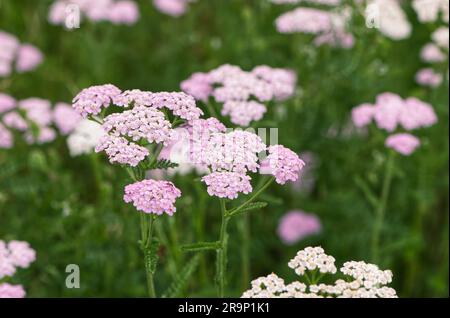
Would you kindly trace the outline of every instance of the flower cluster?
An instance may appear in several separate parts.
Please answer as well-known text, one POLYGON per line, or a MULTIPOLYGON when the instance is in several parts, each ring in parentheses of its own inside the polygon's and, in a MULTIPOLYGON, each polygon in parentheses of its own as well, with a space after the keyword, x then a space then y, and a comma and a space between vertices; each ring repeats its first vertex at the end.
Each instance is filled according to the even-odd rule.
POLYGON ((125 186, 125 190, 124 201, 128 203, 132 202, 136 209, 145 213, 161 215, 164 213, 171 215, 176 212, 175 202, 177 198, 181 196, 181 191, 175 187, 173 183, 168 181, 145 180, 125 186))
MULTIPOLYGON (((327 44, 334 47, 351 48, 354 46, 354 36, 345 29, 350 16, 349 8, 345 8, 338 12, 333 12, 307 7, 299 7, 278 17, 275 23, 279 33, 304 33, 317 35, 313 43, 317 46, 327 44)), ((335 6, 340 4, 340 0, 310 0, 309 2, 328 5, 335 6)), ((300 1, 292 0, 273 0, 271 1, 278 4, 291 3, 300 3, 300 1)))
MULTIPOLYGON (((437 121, 437 117, 431 105, 413 97, 408 98, 404 100, 398 95, 391 93, 384 93, 377 96, 376 105, 366 104, 365 103, 352 109, 352 119, 354 124, 358 127, 365 127, 373 121, 377 124, 378 128, 383 129, 391 133, 396 129, 400 127, 408 131, 424 127, 428 127, 434 125, 437 121)), ((386 141, 386 145, 405 155, 409 155, 419 144, 414 136, 407 134, 400 134, 386 141), (404 145, 408 145, 406 149, 395 145, 404 145)))
POLYGON ((207 191, 210 196, 215 196, 221 198, 236 199, 240 193, 248 194, 252 191, 252 187, 250 183, 250 177, 244 174, 233 172, 214 172, 202 178, 202 181, 208 186, 207 191))
POLYGON ((299 241, 308 236, 319 233, 321 230, 321 224, 319 218, 315 215, 306 213, 302 211, 293 210, 287 213, 281 218, 278 228, 278 234, 282 241, 286 244, 290 245, 295 243, 299 241))
POLYGON ((385 286, 392 282, 392 272, 388 270, 380 270, 377 265, 353 261, 347 262, 340 268, 340 272, 346 277, 346 280, 338 279, 332 284, 318 284, 314 278, 316 273, 325 274, 335 274, 337 270, 334 264, 334 258, 325 254, 323 249, 319 247, 308 247, 303 250, 299 251, 294 259, 289 262, 289 267, 295 269, 296 273, 302 278, 306 276, 308 284, 299 281, 295 281, 287 285, 283 280, 273 273, 265 277, 261 277, 256 279, 251 282, 251 289, 244 292, 242 298, 397 298, 396 291, 392 288, 385 286))
MULTIPOLYGON (((130 0, 98 0, 94 1, 84 0, 56 0, 51 7, 48 16, 48 20, 51 24, 62 25, 71 18, 70 23, 75 23, 73 15, 77 13, 82 14, 82 17, 94 22, 103 21, 108 21, 114 24, 133 25, 139 20, 139 9, 136 3, 130 0)), ((66 27, 70 28, 75 26, 66 25, 66 27)))
POLYGON ((93 121, 86 119, 82 119, 76 127, 68 137, 67 139, 67 143, 69 150, 71 156, 77 156, 92 153, 102 137, 105 135, 105 131, 103 129, 101 125, 93 121))
MULTIPOLYGON (((36 258, 36 253, 27 242, 17 241, 11 241, 7 243, 0 239, 0 281, 6 277, 10 277, 14 275, 18 268, 28 268, 32 262, 34 262, 36 258)), ((25 297, 25 292, 22 286, 18 285, 13 285, 6 283, 0 283, 0 298, 21 298, 25 297)))
POLYGON ((98 115, 104 109, 110 106, 114 98, 120 95, 121 91, 115 86, 111 84, 107 84, 103 85, 92 86, 88 88, 84 89, 74 97, 73 101, 72 106, 79 114, 85 118, 91 115, 98 115))
POLYGON ((196 0, 153 0, 154 7, 159 11, 165 14, 169 15, 173 17, 178 17, 183 15, 187 12, 189 3, 194 1, 196 0))
POLYGON ((62 103, 57 103, 53 109, 50 101, 39 98, 30 98, 18 101, 8 95, 0 93, 0 148, 11 148, 14 143, 13 136, 9 129, 16 130, 23 133, 24 140, 30 144, 41 144, 53 141, 56 137, 56 132, 52 125, 54 124, 64 136, 69 133, 78 125, 81 118, 76 112, 71 109, 69 105, 62 103))
POLYGON ((365 18, 368 24, 369 22, 384 35, 394 40, 402 40, 408 38, 412 32, 412 27, 408 19, 399 2, 395 0, 372 0, 367 2, 367 6, 365 12, 365 18))
POLYGON ((33 45, 25 43, 21 44, 15 36, 0 30, 0 77, 8 77, 15 69, 19 74, 33 70, 43 62, 43 53, 33 45))
POLYGON ((98 143, 95 148, 95 151, 98 152, 105 151, 111 163, 117 163, 130 166, 135 167, 149 155, 148 149, 144 147, 134 143, 130 142, 125 138, 112 135, 105 135, 100 138, 98 143))
POLYGON ((412 154, 420 145, 420 140, 416 137, 410 134, 406 133, 400 133, 389 136, 384 143, 386 147, 393 149, 399 153, 403 155, 408 156, 412 154))
POLYGON ((412 5, 418 16, 420 22, 425 23, 432 22, 436 22, 440 15, 444 22, 449 23, 449 2, 446 0, 413 0, 412 5))
POLYGON ((306 164, 298 156, 298 155, 291 150, 283 146, 279 145, 275 145, 268 147, 268 155, 266 160, 263 164, 263 172, 265 173, 267 169, 271 175, 272 173, 276 178, 276 182, 283 185, 288 181, 297 181, 300 172, 306 164))
POLYGON ((255 67, 252 71, 246 72, 237 66, 229 65, 223 65, 207 73, 195 73, 188 79, 181 83, 182 90, 198 99, 206 103, 211 96, 219 103, 223 103, 222 116, 230 115, 232 123, 242 126, 247 126, 253 121, 257 121, 261 119, 266 111, 266 106, 260 103, 269 101, 273 99, 279 101, 287 99, 294 94, 295 86, 297 80, 296 75, 293 71, 285 69, 273 68, 264 65, 255 67))

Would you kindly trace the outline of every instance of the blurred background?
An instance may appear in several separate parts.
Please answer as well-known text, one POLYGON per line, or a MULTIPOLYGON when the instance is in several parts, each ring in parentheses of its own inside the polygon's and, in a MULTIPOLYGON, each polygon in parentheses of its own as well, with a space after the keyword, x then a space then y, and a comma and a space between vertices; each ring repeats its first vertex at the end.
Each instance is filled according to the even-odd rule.
MULTIPOLYGON (((43 62, 33 71, 0 77, 0 92, 13 96, 18 100, 33 97, 69 103, 80 90, 91 85, 111 83, 124 90, 136 88, 153 91, 180 91, 180 83, 196 71, 206 72, 228 62, 247 70, 262 64, 295 70, 299 76, 295 97, 273 106, 258 126, 279 128, 279 141, 312 162, 301 186, 273 186, 262 198, 269 203, 268 207, 248 215, 251 238, 249 242, 250 272, 242 268, 242 245, 239 223, 232 222, 230 228, 229 273, 228 296, 239 296, 249 287, 251 279, 274 272, 291 282, 296 274, 287 267, 287 262, 303 247, 320 245, 341 264, 348 260, 370 260, 370 238, 375 215, 363 189, 380 195, 387 153, 384 143, 385 133, 374 128, 362 133, 351 127, 351 109, 364 102, 373 103, 379 93, 392 92, 404 97, 414 96, 433 105, 439 120, 436 125, 417 131, 423 145, 411 156, 396 156, 393 181, 381 234, 379 266, 394 271, 393 285, 400 297, 448 297, 448 213, 449 209, 448 182, 449 145, 447 60, 442 68, 447 79, 437 88, 421 87, 415 80, 415 73, 426 64, 420 59, 421 49, 429 40, 438 23, 420 23, 414 9, 407 3, 402 4, 413 29, 410 37, 396 41, 365 25, 364 17, 355 9, 349 28, 355 36, 355 45, 350 49, 312 45, 313 39, 309 34, 280 34, 273 23, 278 16, 296 7, 292 5, 277 5, 265 0, 200 0, 189 4, 188 12, 176 18, 158 11, 150 0, 135 1, 139 9, 139 20, 131 25, 83 20, 79 28, 72 30, 48 22, 51 0, 0 0, 0 30, 14 35, 22 42, 31 43, 43 53, 43 62), (300 210, 318 216, 322 230, 291 244, 285 244, 276 233, 280 220, 290 210, 300 210)), ((43 145, 16 144, 10 149, 0 149, 0 240, 27 240, 37 252, 37 261, 27 270, 20 271, 13 279, 25 285, 28 297, 145 297, 145 277, 139 245, 139 218, 133 207, 124 203, 121 196, 128 177, 120 167, 110 165, 101 153, 72 157, 69 153, 65 136, 58 135, 56 141, 43 145), (79 264, 81 272, 81 289, 67 289, 65 285, 67 264, 79 264)), ((173 181, 183 192, 174 218, 163 218, 157 231, 162 240, 156 285, 162 291, 192 255, 179 251, 179 244, 216 239, 220 220, 219 205, 208 197, 203 184, 192 181, 199 177, 193 174, 172 176, 173 181)), ((214 253, 203 253, 194 274, 180 296, 214 296, 214 253)), ((345 1, 354 8, 356 1, 345 1)))

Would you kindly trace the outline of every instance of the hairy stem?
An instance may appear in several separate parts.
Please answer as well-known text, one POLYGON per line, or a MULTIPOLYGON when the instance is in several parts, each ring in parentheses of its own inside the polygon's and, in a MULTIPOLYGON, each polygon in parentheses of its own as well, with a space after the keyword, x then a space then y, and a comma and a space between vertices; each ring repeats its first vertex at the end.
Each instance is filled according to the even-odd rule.
POLYGON ((151 253, 151 246, 153 238, 154 221, 156 221, 152 215, 148 215, 141 213, 140 221, 141 225, 142 246, 144 253, 145 266, 146 270, 147 286, 149 297, 154 298, 156 297, 156 294, 154 284, 154 275, 153 270, 150 266, 149 258, 153 256, 148 254, 151 253))
POLYGON ((229 219, 227 215, 226 204, 224 199, 220 199, 220 202, 222 218, 219 241, 219 247, 216 252, 217 254, 217 264, 216 262, 217 275, 216 280, 217 278, 218 296, 223 299, 225 292, 226 278, 227 256, 228 235, 227 230, 229 219))

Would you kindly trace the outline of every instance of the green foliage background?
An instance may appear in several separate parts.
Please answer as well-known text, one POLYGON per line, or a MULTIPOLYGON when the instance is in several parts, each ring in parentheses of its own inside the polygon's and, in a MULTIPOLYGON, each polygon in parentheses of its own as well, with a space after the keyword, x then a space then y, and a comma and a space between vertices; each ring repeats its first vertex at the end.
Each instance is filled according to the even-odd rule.
MULTIPOLYGON (((356 180, 361 178, 376 194, 380 193, 387 151, 383 145, 385 133, 372 129, 367 137, 345 134, 351 108, 363 102, 373 102, 377 94, 388 90, 404 97, 415 96, 432 103, 439 117, 438 125, 418 131, 423 145, 412 157, 396 156, 394 181, 382 234, 381 267, 393 269, 394 285, 401 297, 448 297, 448 159, 448 82, 434 90, 418 87, 413 76, 422 65, 418 54, 436 26, 419 24, 410 8, 407 13, 414 26, 412 38, 397 42, 387 39, 375 30, 366 28, 361 17, 356 16, 351 27, 357 39, 354 49, 345 50, 313 46, 310 35, 278 35, 274 26, 274 19, 291 7, 273 5, 264 0, 201 0, 191 6, 188 15, 175 19, 157 12, 148 0, 138 1, 142 18, 132 27, 100 23, 83 22, 80 29, 71 32, 46 21, 50 0, 0 0, 0 29, 17 35, 21 41, 33 43, 45 53, 45 62, 35 71, 0 80, 0 90, 20 99, 34 96, 68 103, 80 89, 96 84, 112 83, 123 89, 137 88, 152 91, 179 90, 179 83, 195 71, 207 71, 225 63, 236 64, 247 70, 261 64, 292 68, 299 73, 299 88, 295 97, 278 106, 283 112, 271 110, 259 127, 279 127, 280 142, 298 152, 313 151, 320 160, 316 173, 317 181, 312 194, 299 194, 289 187, 273 186, 264 198, 269 206, 249 214, 251 229, 251 278, 275 272, 289 281, 296 278, 286 265, 298 250, 309 245, 320 245, 341 264, 347 260, 370 260, 370 233, 375 217, 356 180), (276 234, 279 217, 292 208, 317 213, 323 224, 322 233, 288 247, 281 242, 276 234), (336 135, 330 138, 330 128, 336 135)), ((38 253, 38 260, 29 269, 20 271, 13 280, 24 284, 30 297, 145 297, 145 277, 139 246, 139 219, 136 211, 122 201, 123 187, 129 180, 121 168, 110 166, 102 155, 70 158, 64 138, 60 137, 57 141, 44 147, 19 145, 10 151, 0 150, 0 238, 4 240, 16 239, 29 241, 38 253), (81 289, 65 288, 66 264, 79 264, 81 269, 81 289)), ((155 287, 162 293, 193 255, 180 252, 179 244, 216 239, 220 220, 219 204, 207 197, 204 186, 192 176, 174 178, 174 182, 183 192, 175 217, 162 218, 157 232, 163 239, 155 287)), ((204 253, 199 260, 199 266, 181 292, 180 296, 214 296, 214 254, 204 253)), ((239 296, 249 285, 240 266, 242 244, 236 222, 231 222, 228 296, 239 296)))

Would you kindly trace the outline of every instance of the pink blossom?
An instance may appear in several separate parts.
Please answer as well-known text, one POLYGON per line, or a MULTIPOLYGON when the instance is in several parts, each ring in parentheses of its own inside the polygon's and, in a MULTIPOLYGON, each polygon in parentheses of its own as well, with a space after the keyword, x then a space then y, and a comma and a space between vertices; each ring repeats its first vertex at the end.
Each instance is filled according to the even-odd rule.
POLYGON ((52 141, 56 138, 56 134, 55 130, 49 127, 39 127, 39 131, 36 137, 31 131, 30 131, 25 134, 25 139, 27 143, 32 144, 42 144, 47 143, 52 141))
POLYGON ((247 126, 253 121, 259 121, 263 117, 267 110, 265 105, 254 101, 228 101, 224 103, 221 113, 223 116, 230 115, 231 122, 237 125, 243 126, 247 126))
POLYGON ((326 32, 332 29, 332 18, 329 12, 311 8, 300 7, 284 14, 277 18, 276 22, 277 30, 281 33, 293 33, 297 32, 318 34, 319 33, 326 32))
POLYGON ((115 113, 108 116, 104 119, 103 128, 105 131, 117 136, 125 136, 130 137, 133 141, 137 141, 142 138, 146 139, 149 143, 166 143, 170 140, 172 133, 171 125, 165 118, 164 113, 154 108, 142 106, 136 106, 130 110, 125 111, 121 113, 115 113))
POLYGON ((25 291, 21 285, 12 285, 8 283, 1 283, 0 286, 0 298, 24 298, 26 294, 25 291))
POLYGON ((411 97, 405 100, 405 106, 400 116, 400 123, 406 130, 410 130, 417 129, 423 127, 428 127, 434 125, 438 119, 436 113, 431 105, 413 97, 411 97))
POLYGON ((153 3, 156 9, 163 13, 174 17, 178 17, 183 15, 186 13, 188 5, 189 0, 153 0, 153 3))
POLYGON ((13 136, 11 132, 1 123, 0 124, 0 149, 8 149, 12 148, 13 144, 13 136))
POLYGON ((374 118, 377 125, 379 129, 384 129, 389 132, 394 131, 397 127, 399 119, 404 107, 404 103, 403 99, 399 96, 395 94, 387 92, 388 93, 378 94, 376 101, 374 118))
POLYGON ((296 153, 289 149, 281 145, 268 146, 268 152, 269 154, 266 159, 262 166, 261 174, 262 173, 270 172, 269 173, 276 177, 276 182, 283 185, 288 181, 295 181, 299 178, 299 174, 305 165, 304 161, 300 159, 296 153))
POLYGON ((16 271, 16 268, 13 263, 9 257, 9 253, 10 253, 7 247, 7 245, 4 241, 0 240, 0 280, 1 280, 5 277, 9 277, 14 275, 16 271))
POLYGON ((1 31, 0 32, 0 62, 4 62, 10 64, 13 60, 20 45, 18 39, 14 36, 8 33, 1 31))
POLYGON ((35 250, 30 247, 29 243, 22 241, 10 241, 8 244, 8 248, 10 252, 9 257, 14 266, 22 268, 28 268, 30 264, 36 260, 36 254, 35 250))
POLYGON ((421 53, 421 57, 424 62, 434 63, 443 62, 447 59, 447 57, 436 44, 432 43, 428 43, 422 48, 421 53))
POLYGON ((365 103, 365 104, 360 105, 352 109, 352 120, 355 126, 359 128, 364 127, 371 123, 373 119, 375 112, 376 108, 373 105, 365 103))
POLYGON ((327 44, 333 47, 339 47, 347 49, 349 49, 353 47, 355 43, 355 39, 353 35, 350 33, 344 32, 338 31, 340 32, 328 32, 318 36, 315 38, 314 43, 316 46, 320 46, 324 44, 327 44))
POLYGON ((17 54, 16 67, 18 72, 21 73, 33 70, 40 64, 42 63, 43 59, 43 55, 40 50, 33 46, 29 44, 25 44, 20 46, 17 54))
POLYGON ((53 117, 50 101, 44 99, 38 98, 28 98, 18 102, 18 107, 26 111, 26 115, 28 119, 32 121, 38 125, 42 127, 51 124, 53 117))
POLYGON ((209 75, 210 74, 204 73, 199 72, 192 74, 190 78, 182 82, 180 86, 183 91, 192 96, 196 99, 207 103, 209 96, 213 93, 213 89, 209 75))
POLYGON ((85 118, 89 115, 97 115, 101 112, 103 108, 107 108, 111 104, 112 100, 118 96, 122 92, 117 87, 111 84, 107 84, 103 85, 93 86, 82 90, 73 100, 73 107, 81 116, 85 118))
POLYGON ((109 19, 112 23, 117 24, 122 24, 131 25, 137 22, 139 18, 139 9, 134 1, 124 0, 115 2, 110 8, 109 11, 109 19))
POLYGON ((135 167, 136 166, 149 155, 148 149, 137 144, 130 142, 126 138, 109 135, 106 135, 101 137, 95 149, 96 153, 97 152, 105 151, 108 156, 111 163, 116 163, 128 165, 135 167))
POLYGON ((416 74, 415 78, 417 83, 423 86, 436 87, 440 86, 443 82, 443 78, 442 74, 437 73, 431 68, 424 68, 420 70, 416 74))
POLYGON ((4 113, 16 107, 16 100, 12 97, 8 95, 1 93, 0 94, 0 114, 4 113))
POLYGON ((24 118, 16 112, 9 112, 4 115, 2 119, 5 126, 9 127, 10 128, 15 129, 19 131, 24 131, 28 129, 28 125, 24 118))
POLYGON ((71 133, 77 126, 81 122, 82 118, 69 104, 63 103, 57 103, 54 108, 53 113, 53 120, 58 128, 62 135, 67 135, 71 133))
POLYGON ((278 228, 278 234, 282 241, 286 244, 290 245, 294 244, 299 241, 308 236, 319 233, 321 230, 321 224, 319 218, 313 214, 309 214, 299 210, 293 210, 285 214, 281 219, 278 228))
POLYGON ((126 186, 125 189, 124 201, 128 203, 132 202, 136 209, 145 213, 150 213, 160 215, 164 213, 171 215, 176 212, 175 201, 181 196, 181 192, 172 182, 166 181, 144 180, 126 186))
POLYGON ((420 145, 420 140, 416 137, 410 134, 406 133, 398 133, 400 134, 395 134, 388 137, 385 142, 385 146, 394 150, 403 155, 408 156, 412 154, 420 145))
POLYGON ((87 6, 83 8, 84 15, 85 14, 86 15, 88 19, 95 22, 100 21, 108 20, 109 16, 109 11, 112 6, 114 2, 113 0, 96 0, 94 1, 89 1, 87 6))
POLYGON ((284 100, 292 96, 294 93, 297 81, 297 75, 294 71, 289 69, 273 68, 266 65, 261 65, 254 68, 251 73, 269 83, 272 87, 273 94, 276 100, 284 100))
POLYGON ((252 187, 250 183, 250 177, 244 174, 232 172, 215 172, 203 177, 202 180, 207 186, 207 191, 210 196, 215 196, 221 198, 236 199, 239 193, 249 194, 252 190, 252 187))
POLYGON ((66 13, 67 3, 62 1, 57 1, 53 2, 51 6, 49 11, 48 18, 49 23, 57 25, 58 24, 63 24, 65 21, 66 17, 66 13))
POLYGON ((0 59, 0 77, 5 77, 9 76, 12 72, 12 69, 11 62, 8 62, 10 61, 0 59))

